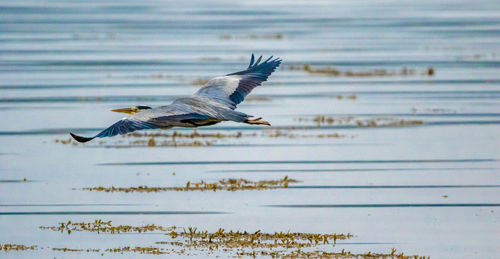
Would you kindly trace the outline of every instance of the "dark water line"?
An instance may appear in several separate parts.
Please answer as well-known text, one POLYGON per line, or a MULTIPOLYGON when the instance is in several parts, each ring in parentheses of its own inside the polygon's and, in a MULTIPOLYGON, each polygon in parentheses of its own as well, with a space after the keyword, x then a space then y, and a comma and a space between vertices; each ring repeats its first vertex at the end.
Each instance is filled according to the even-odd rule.
POLYGON ((96 165, 105 166, 118 166, 122 165, 133 166, 158 165, 219 165, 242 164, 373 164, 381 164, 404 163, 466 163, 489 162, 496 162, 496 159, 437 159, 433 160, 431 159, 425 160, 421 159, 414 160, 404 159, 402 160, 271 160, 273 161, 265 160, 235 161, 169 161, 147 162, 132 162, 110 163, 101 163, 96 165))
POLYGON ((65 129, 59 128, 56 128, 52 129, 40 129, 36 130, 14 131, 0 131, 0 135, 53 135, 68 134, 69 137, 69 132, 90 132, 102 130, 102 128, 77 128, 79 129, 73 128, 69 128, 65 129))
POLYGON ((0 207, 85 207, 90 206, 88 207, 95 206, 143 206, 152 205, 150 204, 0 204, 0 207))
POLYGON ((414 189, 425 189, 440 188, 438 189, 445 188, 500 188, 500 185, 346 185, 342 186, 324 185, 304 185, 300 186, 293 186, 283 187, 283 189, 414 189))
POLYGON ((231 214, 227 212, 207 211, 33 211, 31 212, 0 212, 0 216, 9 215, 16 215, 14 216, 23 215, 198 215, 221 214, 231 214))
MULTIPOLYGON (((415 127, 436 126, 459 125, 496 125, 500 124, 500 120, 484 120, 470 121, 467 120, 463 121, 432 121, 417 125, 406 125, 402 126, 394 125, 372 127, 352 125, 322 125, 318 127, 314 125, 294 126, 287 125, 274 127, 270 129, 291 130, 326 130, 335 129, 339 130, 346 129, 356 129, 360 130, 373 129, 387 129, 389 128, 394 129, 415 127)), ((69 132, 73 132, 77 134, 81 134, 100 131, 106 126, 101 127, 103 128, 71 128, 63 129, 59 128, 51 129, 43 129, 19 131, 0 131, 0 135, 52 135, 69 134, 69 132)), ((216 130, 239 131, 253 131, 260 130, 254 127, 240 126, 216 126, 206 130, 216 130)), ((183 130, 193 130, 189 128, 175 128, 174 130, 180 131, 183 130)))
POLYGON ((401 204, 301 204, 279 205, 263 205, 262 207, 290 208, 395 208, 418 207, 499 207, 500 203, 445 203, 437 204, 439 203, 419 204, 409 204, 403 203, 401 204))
POLYGON ((393 244, 398 244, 400 243, 392 242, 338 242, 337 240, 336 245, 376 245, 393 244))
POLYGON ((158 84, 150 83, 142 83, 132 84, 128 83, 114 84, 110 83, 96 84, 71 84, 59 85, 55 84, 47 85, 10 85, 12 86, 6 85, 0 86, 0 90, 26 90, 49 89, 80 89, 107 88, 105 89, 114 88, 136 88, 138 89, 148 87, 164 88, 177 87, 187 87, 191 84, 189 82, 185 83, 171 83, 163 82, 158 84))
MULTIPOLYGON (((334 117, 332 118, 338 117, 342 118, 343 117, 384 117, 500 117, 500 113, 451 113, 443 112, 441 113, 437 112, 435 113, 374 113, 368 114, 364 113, 356 114, 321 114, 322 116, 329 117, 334 117)), ((312 120, 319 114, 301 114, 300 117, 303 118, 308 117, 312 120)), ((298 114, 290 114, 286 115, 280 115, 286 117, 298 117, 298 114)))
MULTIPOLYGON (((289 81, 283 82, 277 81, 269 83, 268 86, 280 86, 282 85, 302 87, 305 85, 317 85, 321 86, 334 85, 352 85, 350 86, 381 85, 400 84, 404 85, 427 84, 451 84, 455 85, 460 84, 479 84, 496 85, 500 83, 500 80, 494 79, 483 79, 479 80, 402 80, 380 81, 358 81, 354 80, 350 81, 289 81)), ((111 83, 77 84, 73 83, 61 84, 29 84, 7 85, 1 85, 0 90, 9 90, 56 89, 82 89, 105 88, 125 88, 138 89, 146 87, 151 88, 168 88, 172 87, 177 88, 184 88, 190 86, 189 82, 172 83, 164 82, 159 83, 111 83)), ((333 91, 330 93, 347 94, 357 93, 361 95, 366 92, 362 91, 360 92, 356 91, 344 92, 333 91)), ((270 97, 266 95, 254 95, 257 96, 270 97)))
MULTIPOLYGON (((416 99, 425 98, 437 99, 441 98, 445 99, 450 98, 457 99, 461 98, 470 99, 476 98, 487 99, 500 99, 500 91, 486 90, 482 91, 476 90, 478 91, 364 91, 360 92, 354 91, 316 93, 288 94, 281 94, 267 95, 264 97, 275 98, 328 98, 335 97, 339 94, 351 94, 377 96, 409 96, 414 95, 416 99)), ((140 96, 83 96, 38 97, 16 98, 0 98, 0 103, 44 103, 48 102, 52 103, 67 102, 75 102, 79 103, 84 102, 106 102, 129 101, 171 101, 176 98, 185 97, 185 95, 142 95, 140 96)))
POLYGON ((12 180, 6 179, 8 180, 0 180, 0 183, 22 183, 35 182, 39 182, 35 180, 12 180))
MULTIPOLYGON (((13 68, 35 67, 39 67, 43 69, 50 67, 56 68, 61 67, 65 68, 68 67, 80 68, 93 67, 97 69, 102 68, 114 67, 147 66, 155 66, 159 69, 170 67, 182 68, 187 67, 195 67, 205 64, 199 61, 176 61, 170 60, 166 61, 146 59, 140 60, 129 59, 113 60, 104 60, 96 58, 92 60, 52 60, 48 59, 42 60, 29 60, 3 59, 0 63, 0 67, 4 67, 0 71, 13 71, 13 68)), ((461 68, 474 68, 479 66, 485 68, 496 68, 500 67, 500 61, 494 60, 435 60, 431 61, 425 60, 395 60, 383 61, 371 60, 359 61, 355 60, 343 61, 318 61, 309 61, 308 65, 329 66, 340 66, 344 67, 361 66, 407 66, 411 65, 416 66, 427 66, 431 65, 436 68, 446 67, 461 68)), ((236 66, 241 65, 241 62, 235 62, 227 61, 214 64, 220 66, 236 66)), ((288 62, 289 65, 299 66, 304 64, 301 62, 288 62)), ((149 26, 158 27, 158 23, 149 25, 149 26)))
POLYGON ((284 169, 247 169, 225 170, 215 170, 207 171, 207 173, 268 173, 272 172, 283 173, 292 173, 299 172, 297 173, 306 172, 374 172, 397 171, 431 171, 454 170, 495 170, 499 168, 488 168, 482 167, 480 168, 470 167, 468 168, 360 168, 338 169, 284 169))

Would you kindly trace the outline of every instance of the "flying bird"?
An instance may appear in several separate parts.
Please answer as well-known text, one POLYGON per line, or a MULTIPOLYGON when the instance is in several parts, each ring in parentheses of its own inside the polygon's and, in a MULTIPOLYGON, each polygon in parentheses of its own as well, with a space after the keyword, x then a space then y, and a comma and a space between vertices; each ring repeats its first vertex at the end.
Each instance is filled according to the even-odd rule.
POLYGON ((256 87, 262 84, 275 70, 283 61, 279 58, 272 59, 272 56, 261 63, 262 56, 255 61, 253 53, 249 65, 246 70, 229 74, 225 76, 217 77, 211 79, 194 94, 189 97, 177 98, 169 105, 152 108, 148 106, 137 106, 130 108, 117 109, 111 111, 132 114, 128 117, 124 118, 92 137, 84 137, 69 133, 73 138, 80 143, 84 143, 96 138, 110 137, 145 129, 168 129, 174 127, 187 127, 192 128, 213 125, 223 121, 232 121, 242 123, 257 125, 266 125, 271 126, 269 122, 235 110, 237 105, 242 102, 247 95, 256 87))

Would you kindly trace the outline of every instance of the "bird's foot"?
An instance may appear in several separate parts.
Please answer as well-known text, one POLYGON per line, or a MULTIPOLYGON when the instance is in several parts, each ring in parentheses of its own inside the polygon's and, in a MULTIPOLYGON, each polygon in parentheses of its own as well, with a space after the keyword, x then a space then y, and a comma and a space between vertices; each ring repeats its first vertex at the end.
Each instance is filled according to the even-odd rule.
POLYGON ((260 119, 263 119, 260 117, 252 120, 249 120, 243 121, 248 124, 263 125, 271 126, 272 125, 268 122, 260 119))

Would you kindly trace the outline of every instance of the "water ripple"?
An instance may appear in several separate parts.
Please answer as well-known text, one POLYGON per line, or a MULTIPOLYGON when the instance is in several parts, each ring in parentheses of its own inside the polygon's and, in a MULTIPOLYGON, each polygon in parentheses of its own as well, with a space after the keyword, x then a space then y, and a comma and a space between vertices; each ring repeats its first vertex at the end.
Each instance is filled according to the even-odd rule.
POLYGON ((470 163, 493 162, 499 161, 495 159, 417 159, 413 160, 409 159, 404 159, 400 160, 270 160, 261 160, 239 161, 168 161, 136 162, 103 163, 97 164, 103 166, 136 166, 159 165, 231 165, 238 164, 236 165, 251 164, 382 164, 405 163, 470 163))
POLYGON ((425 203, 419 204, 403 203, 398 204, 300 204, 278 205, 264 205, 263 207, 289 208, 394 208, 417 207, 500 207, 500 203, 425 203))

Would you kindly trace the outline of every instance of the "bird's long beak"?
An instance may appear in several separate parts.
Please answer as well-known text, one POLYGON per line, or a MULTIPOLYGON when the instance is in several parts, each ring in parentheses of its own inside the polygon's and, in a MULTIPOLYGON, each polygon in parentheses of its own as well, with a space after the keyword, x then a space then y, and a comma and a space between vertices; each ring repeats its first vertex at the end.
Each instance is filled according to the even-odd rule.
POLYGON ((134 108, 124 108, 111 110, 114 112, 118 112, 122 113, 133 114, 137 113, 137 108, 133 107, 134 108))

